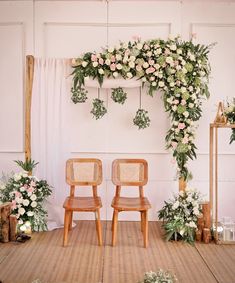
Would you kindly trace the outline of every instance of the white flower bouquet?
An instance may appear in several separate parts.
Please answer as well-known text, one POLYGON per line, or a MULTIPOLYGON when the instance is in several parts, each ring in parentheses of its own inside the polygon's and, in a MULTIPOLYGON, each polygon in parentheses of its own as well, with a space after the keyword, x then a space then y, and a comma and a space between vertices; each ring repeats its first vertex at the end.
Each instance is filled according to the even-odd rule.
POLYGON ((12 202, 12 214, 16 215, 18 222, 19 227, 21 231, 25 231, 26 229, 25 223, 30 222, 32 230, 35 231, 46 230, 47 228, 46 222, 47 212, 43 205, 43 203, 47 197, 51 195, 52 192, 50 187, 45 180, 39 180, 34 176, 30 176, 25 172, 20 172, 22 173, 17 173, 11 176, 6 180, 4 185, 3 183, 0 188, 0 200, 3 202, 12 202))
POLYGON ((195 234, 197 227, 197 221, 198 217, 201 213, 200 203, 201 197, 199 193, 194 189, 186 188, 186 190, 179 192, 179 194, 174 196, 174 199, 167 202, 166 201, 164 206, 158 213, 159 219, 164 221, 163 226, 166 232, 166 240, 173 240, 181 239, 189 243, 193 243, 195 239, 195 234))

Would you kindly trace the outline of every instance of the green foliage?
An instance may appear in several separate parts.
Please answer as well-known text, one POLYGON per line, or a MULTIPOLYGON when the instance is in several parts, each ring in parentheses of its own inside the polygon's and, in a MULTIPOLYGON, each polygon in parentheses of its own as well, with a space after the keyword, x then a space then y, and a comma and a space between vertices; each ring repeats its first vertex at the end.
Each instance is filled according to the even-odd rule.
POLYGON ((148 116, 148 111, 147 111, 143 109, 138 109, 136 113, 136 115, 134 119, 133 120, 134 126, 135 124, 138 128, 139 129, 144 129, 150 126, 150 118, 148 116))
POLYGON ((100 98, 95 98, 93 101, 93 107, 91 111, 91 112, 96 119, 96 120, 102 118, 107 112, 107 110, 104 105, 104 101, 99 99, 100 98))
POLYGON ((174 199, 169 201, 165 201, 165 204, 162 209, 158 213, 159 220, 163 220, 163 226, 165 230, 165 236, 167 241, 172 240, 183 240, 189 243, 193 243, 195 239, 195 233, 197 226, 197 218, 201 213, 201 209, 199 204, 200 200, 200 194, 195 190, 187 188, 183 193, 182 191, 176 196, 174 196, 174 199))
POLYGON ((126 102, 127 97, 127 93, 125 92, 124 92, 123 88, 119 87, 119 88, 112 89, 112 92, 111 97, 113 101, 120 104, 124 104, 125 100, 126 102))
POLYGON ((88 91, 83 88, 79 86, 78 85, 75 89, 74 87, 71 88, 72 96, 71 98, 72 100, 75 104, 78 103, 82 103, 86 102, 87 98, 88 91))
POLYGON ((177 282, 177 280, 176 276, 171 273, 172 272, 161 270, 163 269, 160 269, 156 272, 152 272, 152 271, 144 273, 144 277, 143 281, 139 282, 140 283, 173 283, 177 282))
POLYGON ((14 162, 25 171, 28 172, 32 172, 35 167, 37 166, 38 162, 35 162, 34 160, 28 159, 30 160, 26 160, 24 163, 24 161, 16 160, 14 162))

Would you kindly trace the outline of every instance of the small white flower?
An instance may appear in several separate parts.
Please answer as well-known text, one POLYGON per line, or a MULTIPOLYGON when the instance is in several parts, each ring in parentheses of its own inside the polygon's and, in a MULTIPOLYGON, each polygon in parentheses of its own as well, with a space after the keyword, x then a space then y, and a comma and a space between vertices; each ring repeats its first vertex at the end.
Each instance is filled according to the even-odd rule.
POLYGON ((106 59, 105 62, 106 65, 110 65, 111 63, 110 59, 106 59))
POLYGON ((134 68, 135 67, 135 63, 132 61, 130 61, 129 64, 128 64, 130 68, 134 68))
POLYGON ((159 81, 158 85, 160 86, 158 87, 164 87, 165 83, 163 81, 159 81))
POLYGON ((182 49, 177 49, 177 54, 182 54, 182 49))
POLYGON ((115 50, 114 49, 113 47, 109 47, 108 50, 109 53, 111 53, 115 50))
POLYGON ((23 187, 20 187, 20 191, 23 192, 25 191, 25 187, 21 186, 23 187))
POLYGON ((100 68, 99 70, 98 68, 98 73, 102 75, 103 73, 104 75, 104 70, 100 68))
POLYGON ((22 204, 23 199, 19 197, 16 197, 15 199, 16 203, 20 204, 21 202, 22 204))
POLYGON ((159 47, 156 51, 157 55, 161 54, 162 53, 162 49, 160 48, 159 47))
POLYGON ((166 63, 171 64, 173 63, 173 58, 171 56, 167 56, 169 57, 166 57, 166 63))
POLYGON ((154 67, 157 71, 160 67, 160 65, 158 64, 154 64, 154 67))
POLYGON ((21 175, 20 175, 16 173, 15 175, 14 173, 14 179, 16 182, 20 180, 21 179, 21 175))
POLYGON ((26 231, 26 226, 25 225, 21 225, 20 228, 20 229, 22 232, 26 231))
POLYGON ((188 107, 189 105, 189 108, 194 108, 194 104, 193 103, 189 103, 188 107))
POLYGON ((173 204, 172 209, 176 210, 174 209, 177 209, 179 206, 179 201, 177 201, 173 204))
POLYGON ((122 66, 119 62, 116 66, 117 69, 120 70, 122 69, 122 66))
POLYGON ((24 199, 22 203, 24 206, 28 206, 30 202, 29 201, 28 199, 24 199))
POLYGON ((34 214, 34 212, 32 211, 28 211, 27 214, 29 217, 33 216, 34 214))
POLYGON ((189 116, 189 112, 187 111, 186 111, 182 114, 187 118, 189 116))
POLYGON ((37 206, 37 202, 35 201, 34 200, 31 204, 31 207, 35 208, 37 206))
POLYGON ((116 60, 120 61, 121 59, 122 61, 122 56, 120 54, 116 54, 116 60))
POLYGON ((171 50, 175 51, 177 48, 175 44, 172 44, 170 47, 171 50))
POLYGON ((98 66, 98 62, 97 61, 92 63, 93 67, 97 67, 98 66))
POLYGON ((132 55, 131 57, 130 55, 130 61, 135 61, 136 57, 132 55))
POLYGON ((88 62, 84 61, 83 60, 82 65, 84 68, 87 66, 88 62))
POLYGON ((24 215, 25 211, 26 210, 22 207, 21 206, 18 210, 18 212, 20 215, 24 215))
POLYGON ((118 77, 118 72, 114 72, 113 75, 114 78, 118 77))
POLYGON ((23 173, 22 176, 22 177, 27 178, 28 176, 28 174, 27 173, 23 173))
POLYGON ((129 79, 133 77, 132 73, 131 72, 127 72, 127 78, 129 78, 129 79))
POLYGON ((152 86, 156 86, 158 84, 155 82, 156 81, 152 82, 152 86))
POLYGON ((23 224, 23 220, 21 219, 19 219, 18 222, 19 225, 23 224))
POLYGON ((150 65, 146 62, 143 63, 143 68, 148 68, 149 66, 150 65))
POLYGON ((170 85, 170 87, 174 87, 175 83, 173 82, 171 82, 170 85))
POLYGON ((35 194, 31 194, 33 195, 29 198, 33 201, 34 201, 38 198, 37 197, 35 194))

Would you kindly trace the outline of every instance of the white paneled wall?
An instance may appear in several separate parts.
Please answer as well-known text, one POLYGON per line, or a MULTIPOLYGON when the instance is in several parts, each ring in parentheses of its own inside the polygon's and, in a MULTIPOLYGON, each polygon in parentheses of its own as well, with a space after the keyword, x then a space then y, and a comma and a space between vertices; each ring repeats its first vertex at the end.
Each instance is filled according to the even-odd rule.
MULTIPOLYGON (((218 101, 234 96, 235 34, 235 4, 226 2, 165 1, 99 1, 0 1, 0 83, 1 87, 0 98, 0 171, 8 172, 15 169, 12 159, 23 159, 24 131, 23 81, 25 54, 32 54, 38 57, 49 57, 70 58, 78 56, 85 51, 99 50, 103 46, 116 44, 121 40, 130 40, 133 36, 137 35, 144 39, 160 37, 166 39, 169 34, 182 35, 183 39, 187 40, 195 33, 194 41, 206 44, 217 42, 210 54, 212 71, 210 87, 211 98, 203 104, 203 116, 199 124, 197 141, 198 151, 198 159, 190 163, 194 178, 191 184, 198 188, 208 198, 209 160, 208 156, 209 146, 209 124, 214 118, 218 101)), ((164 137, 170 124, 164 111, 160 92, 153 98, 143 95, 142 106, 148 110, 151 117, 151 126, 143 131, 138 131, 132 124, 132 120, 139 105, 139 89, 135 88, 128 90, 128 101, 122 106, 114 104, 110 98, 110 91, 103 90, 101 96, 105 101, 109 113, 102 119, 98 121, 92 119, 90 112, 92 99, 97 96, 97 91, 89 88, 89 101, 84 105, 68 104, 68 126, 71 133, 68 149, 70 156, 95 157, 102 159, 104 166, 104 181, 100 189, 100 193, 103 200, 102 218, 111 218, 110 202, 114 193, 114 188, 111 182, 111 163, 113 159, 122 157, 145 158, 149 163, 149 183, 146 189, 146 194, 149 198, 153 207, 150 213, 150 219, 156 219, 156 212, 178 187, 178 183, 174 180, 175 174, 175 169, 171 162, 171 155, 165 151, 164 137)), ((222 129, 219 141, 219 171, 220 209, 221 215, 232 215, 235 219, 235 212, 233 208, 235 197, 233 190, 235 183, 233 171, 235 160, 235 145, 228 145, 230 132, 222 129)), ((136 219, 136 215, 122 214, 123 219, 136 219)), ((127 193, 133 195, 132 191, 127 193)))

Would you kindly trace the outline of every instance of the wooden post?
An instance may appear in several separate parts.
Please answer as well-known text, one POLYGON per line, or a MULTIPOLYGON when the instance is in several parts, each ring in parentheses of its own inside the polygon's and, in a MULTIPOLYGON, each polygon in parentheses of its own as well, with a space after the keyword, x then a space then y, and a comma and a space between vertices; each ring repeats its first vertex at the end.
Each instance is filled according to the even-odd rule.
POLYGON ((182 176, 179 180, 179 191, 185 191, 187 183, 186 182, 184 178, 182 176))
POLYGON ((32 55, 28 55, 27 57, 26 55, 26 84, 25 103, 25 160, 30 160, 31 158, 31 110, 32 90, 33 84, 34 64, 34 58, 32 55))
POLYGON ((14 215, 10 215, 10 241, 14 241, 16 240, 17 230, 17 217, 14 215))
POLYGON ((8 202, 1 205, 0 206, 0 224, 1 229, 0 233, 1 241, 5 243, 8 242, 9 242, 9 232, 10 228, 9 223, 9 218, 11 211, 11 202, 8 202))
POLYGON ((211 237, 211 233, 209 228, 204 228, 203 231, 203 239, 204 243, 208 244, 210 241, 211 237))
POLYGON ((203 203, 202 204, 202 210, 204 222, 204 226, 205 228, 209 228, 210 230, 211 226, 211 222, 210 209, 210 204, 209 202, 205 202, 203 203))

